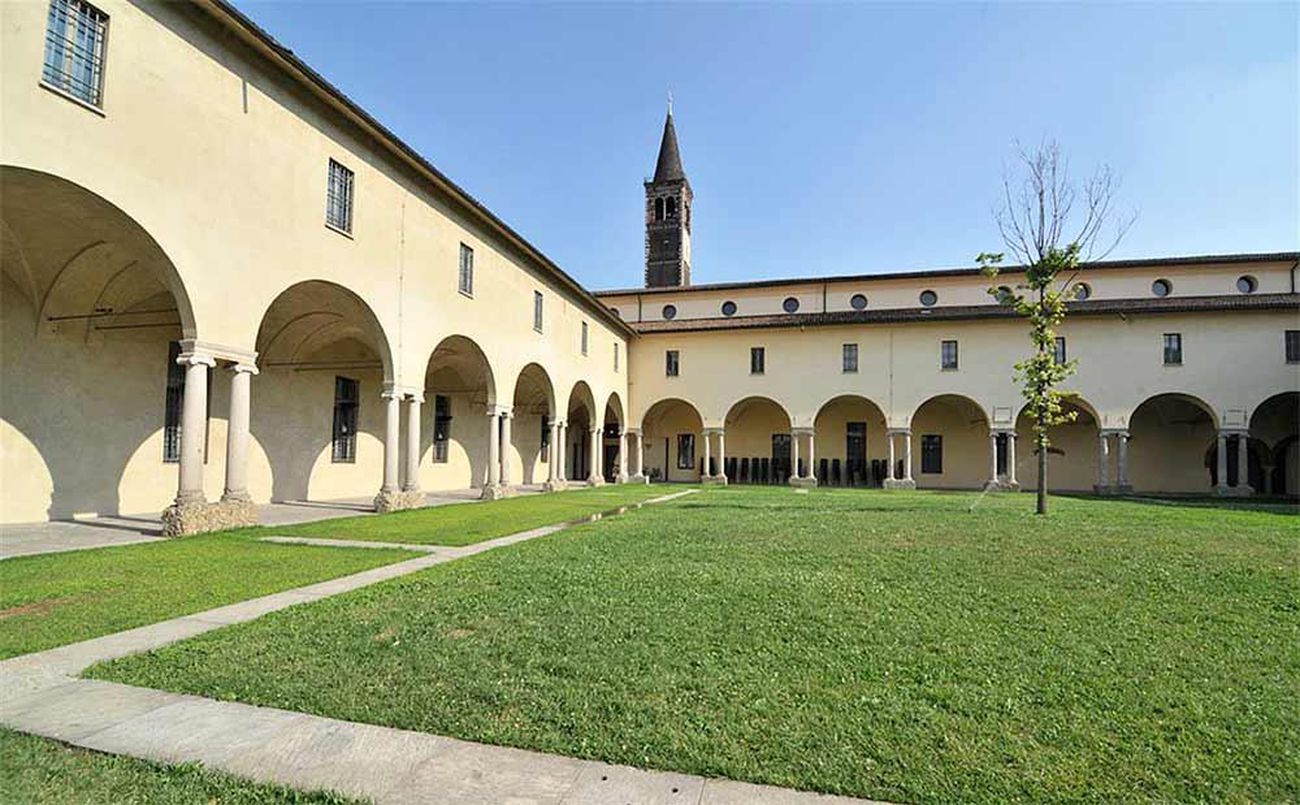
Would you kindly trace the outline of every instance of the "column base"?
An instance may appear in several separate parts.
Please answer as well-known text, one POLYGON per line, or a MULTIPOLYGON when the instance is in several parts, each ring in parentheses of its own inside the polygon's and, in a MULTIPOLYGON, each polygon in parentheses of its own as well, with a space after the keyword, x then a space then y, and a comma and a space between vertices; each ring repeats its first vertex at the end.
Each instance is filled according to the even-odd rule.
POLYGON ((1240 485, 1236 486, 1215 486, 1212 493, 1217 497, 1251 497, 1254 493, 1253 488, 1248 485, 1240 485))
POLYGON ((984 491, 999 492, 1014 492, 1019 491, 1020 487, 1019 482, 1010 481, 1003 479, 989 480, 984 487, 984 491))
POLYGON ((385 513, 402 510, 421 508, 426 504, 425 495, 421 490, 397 490, 391 491, 381 490, 374 500, 375 511, 379 513, 385 513))
POLYGON ((723 486, 728 485, 728 478, 724 475, 717 475, 713 476, 701 476, 701 483, 705 485, 719 485, 723 486))
POLYGON ((608 484, 603 477, 595 476, 597 477, 589 477, 585 482, 586 486, 591 487, 598 487, 608 484))
POLYGON ((914 479, 896 479, 888 478, 883 480, 882 484, 882 488, 887 489, 894 489, 913 490, 917 488, 914 479))
POLYGON ((1102 485, 1098 484, 1093 486, 1094 494, 1101 496, 1110 496, 1116 494, 1115 488, 1109 485, 1102 485))
POLYGON ((480 497, 481 500, 495 500, 515 496, 515 491, 512 487, 503 484, 491 484, 483 487, 480 497))
POLYGON ((226 499, 215 503, 197 502, 174 504, 162 512, 163 536, 172 537, 258 525, 259 519, 255 504, 249 499, 226 499))
POLYGON ((792 487, 805 489, 818 487, 818 480, 814 477, 810 477, 804 478, 791 476, 787 484, 792 487))
POLYGON ((638 484, 647 484, 650 482, 647 476, 638 473, 639 474, 632 474, 628 480, 629 483, 638 484))
POLYGON ((557 480, 548 480, 542 484, 542 492, 557 492, 567 489, 567 482, 558 478, 557 480))

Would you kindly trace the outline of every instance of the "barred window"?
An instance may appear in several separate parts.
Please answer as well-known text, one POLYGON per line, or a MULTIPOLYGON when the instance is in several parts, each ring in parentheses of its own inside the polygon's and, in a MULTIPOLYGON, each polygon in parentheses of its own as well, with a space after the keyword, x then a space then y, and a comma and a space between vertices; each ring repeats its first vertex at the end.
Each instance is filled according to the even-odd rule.
POLYGON ((543 323, 544 299, 543 294, 539 291, 534 292, 533 328, 539 333, 543 332, 543 323))
POLYGON ((613 346, 614 350, 613 355, 613 368, 615 373, 619 372, 620 366, 620 343, 615 342, 613 346))
POLYGON ((359 381, 343 377, 336 377, 332 435, 332 462, 337 463, 354 463, 356 458, 356 435, 359 407, 359 381))
POLYGON ((856 343, 842 344, 842 373, 858 373, 858 368, 859 349, 856 343))
POLYGON ((955 340, 946 340, 941 342, 941 368, 945 370, 954 370, 958 369, 958 342, 955 340))
POLYGON ((1285 357, 1287 363, 1300 363, 1300 330, 1287 330, 1284 335, 1285 357))
POLYGON ((103 74, 108 19, 107 15, 82 0, 52 0, 49 9, 42 79, 45 83, 86 103, 97 107, 102 106, 103 74))
POLYGON ((163 462, 168 463, 178 463, 180 459, 181 425, 185 376, 185 367, 177 363, 180 353, 180 346, 178 342, 172 342, 169 346, 166 385, 163 439, 163 462))
POLYGON ((676 350, 668 350, 666 353, 666 376, 671 377, 675 377, 679 375, 679 352, 676 350))
POLYGON ((750 373, 756 375, 761 375, 765 373, 765 347, 751 347, 751 358, 750 373))
POLYGON ((354 178, 353 172, 331 158, 328 165, 327 209, 326 221, 328 225, 346 233, 352 233, 353 213, 354 178))
POLYGON ((473 296, 474 276, 474 255, 473 248, 461 243, 460 247, 459 268, 458 289, 460 293, 469 296, 473 296))
POLYGON ((1056 336, 1054 343, 1054 362, 1058 365, 1064 365, 1067 361, 1066 339, 1062 336, 1056 336))
POLYGON ((941 435, 927 434, 921 436, 921 472, 927 474, 943 474, 943 441, 941 435))
POLYGON ((581 324, 581 333, 580 350, 582 355, 584 356, 588 355, 589 339, 589 330, 588 323, 584 321, 581 324))
POLYGON ((1163 363, 1166 365, 1182 365, 1182 346, 1180 333, 1167 333, 1163 335, 1163 363))
POLYGON ((438 463, 444 463, 448 461, 448 448, 452 418, 449 397, 444 395, 435 395, 434 427, 433 436, 433 462, 438 463))
POLYGON ((695 438, 694 434, 679 434, 677 440, 677 461, 676 465, 678 469, 691 470, 695 469, 695 438))

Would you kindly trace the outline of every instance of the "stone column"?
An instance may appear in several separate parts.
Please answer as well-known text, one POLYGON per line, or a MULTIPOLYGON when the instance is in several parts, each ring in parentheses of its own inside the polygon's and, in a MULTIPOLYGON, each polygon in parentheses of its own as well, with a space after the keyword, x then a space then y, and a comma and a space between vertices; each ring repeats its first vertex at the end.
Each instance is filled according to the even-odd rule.
POLYGON ((628 479, 628 458, 629 436, 627 430, 620 430, 619 437, 618 460, 617 464, 616 481, 619 483, 626 483, 628 479))
POLYGON ((1238 462, 1238 478, 1234 492, 1239 495, 1251 495, 1254 489, 1249 485, 1248 466, 1248 433, 1240 433, 1236 436, 1238 448, 1237 458, 1238 462))
POLYGON ((1098 478, 1095 492, 1099 494, 1106 494, 1110 492, 1109 465, 1109 434, 1105 432, 1099 432, 1098 449, 1098 478))
POLYGON ((887 472, 885 486, 888 486, 890 481, 896 480, 896 476, 895 463, 896 459, 895 454, 895 433, 887 430, 886 434, 887 448, 887 472))
POLYGON ((382 513, 409 507, 403 497, 399 478, 401 415, 401 404, 404 394, 392 389, 385 391, 382 396, 386 404, 383 477, 381 488, 374 500, 375 511, 382 513))
POLYGON ((500 468, 500 434, 499 411, 495 406, 488 406, 487 416, 488 420, 488 436, 486 476, 481 498, 490 500, 501 497, 500 468))
POLYGON ((709 428, 702 431, 704 464, 703 465, 702 480, 706 481, 711 480, 713 476, 712 469, 711 452, 712 432, 709 428))
POLYGON ((1227 459, 1227 434, 1221 429, 1217 434, 1216 448, 1217 452, 1216 459, 1216 476, 1215 493, 1224 494, 1229 487, 1227 475, 1228 464, 1227 459))
POLYGON ((638 483, 648 482, 645 472, 644 464, 645 444, 645 435, 643 430, 635 430, 636 447, 634 455, 635 461, 635 470, 631 480, 638 483))
POLYGON ((594 425, 590 430, 589 459, 589 469, 587 482, 588 486, 599 486, 605 484, 601 465, 602 429, 594 425))
POLYGON ((725 436, 725 429, 719 429, 717 434, 718 442, 718 461, 719 473, 715 479, 725 486, 729 480, 726 473, 725 436))
POLYGON ((507 488, 511 486, 511 469, 510 456, 512 449, 512 423, 513 413, 509 410, 503 410, 500 415, 501 425, 501 443, 499 452, 500 458, 500 482, 503 487, 507 488))
POLYGON ((797 485, 797 481, 800 475, 799 470, 799 461, 800 455, 798 434, 792 431, 791 434, 791 453, 792 471, 789 482, 792 485, 797 485))
POLYGON ((556 466, 557 478, 562 488, 567 482, 566 458, 567 424, 559 420, 556 424, 556 440, 553 445, 553 460, 556 466))
POLYGON ((1116 434, 1118 440, 1117 483, 1118 486, 1117 491, 1124 494, 1130 493, 1132 490, 1129 480, 1128 474, 1127 453, 1127 445, 1130 434, 1126 431, 1121 431, 1116 434))
POLYGON ((807 466, 808 470, 805 479, 815 481, 816 477, 815 462, 815 432, 810 428, 806 433, 808 442, 807 457, 807 466))
POLYGON ((904 446, 904 482, 914 485, 912 466, 912 446, 911 439, 912 435, 910 429, 903 432, 904 446))
POLYGON ((259 372, 255 365, 240 363, 232 366, 230 404, 226 452, 225 485, 221 501, 231 504, 244 505, 251 509, 251 499, 247 487, 247 452, 250 435, 251 377, 259 372))
POLYGON ((420 489, 419 478, 421 436, 421 414, 423 399, 423 395, 412 395, 407 404, 407 445, 405 479, 402 487, 404 492, 418 493, 420 489))
POLYGON ((990 443, 991 460, 990 469, 990 479, 986 484, 986 489, 994 490, 1000 488, 1000 479, 997 470, 997 443, 998 433, 991 430, 989 439, 990 443))
POLYGON ((203 469, 206 440, 208 389, 208 369, 215 366, 215 359, 210 356, 193 353, 179 355, 176 363, 186 366, 182 405, 180 457, 178 491, 175 501, 176 507, 206 504, 203 486, 203 469))
POLYGON ((558 477, 558 458, 560 454, 559 446, 560 424, 553 420, 549 424, 549 436, 550 452, 548 458, 548 476, 544 486, 544 491, 557 491, 563 487, 558 477))
POLYGON ((1007 431, 1007 485, 1014 490, 1019 489, 1016 473, 1016 450, 1017 434, 1013 431, 1007 431))

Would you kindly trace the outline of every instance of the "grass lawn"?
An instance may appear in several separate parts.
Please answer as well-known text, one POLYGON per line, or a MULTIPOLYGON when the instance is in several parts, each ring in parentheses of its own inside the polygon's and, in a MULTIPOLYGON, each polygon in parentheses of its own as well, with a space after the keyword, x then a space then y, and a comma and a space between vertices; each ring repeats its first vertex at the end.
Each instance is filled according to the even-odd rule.
POLYGON ((450 546, 464 546, 494 538, 591 515, 690 488, 684 485, 623 484, 572 490, 559 493, 528 495, 485 503, 471 502, 398 512, 382 517, 355 517, 273 528, 273 534, 387 542, 415 543, 450 546))
POLYGON ((0 729, 0 796, 5 802, 80 805, 118 805, 122 803, 160 803, 224 805, 280 803, 315 803, 337 805, 353 801, 336 795, 320 793, 301 793, 277 786, 253 783, 223 774, 207 771, 197 765, 168 766, 122 757, 111 756, 70 747, 57 742, 0 729))
POLYGON ((253 529, 151 543, 8 559, 0 562, 0 658, 47 649, 365 570, 418 555, 412 552, 386 549, 319 547, 265 543, 252 538, 261 534, 253 529))
POLYGON ((710 488, 698 495, 456 562, 89 670, 93 677, 616 762, 908 802, 1043 800, 1293 801, 1300 797, 1300 707, 1300 518, 1274 512, 1058 498, 1050 520, 1034 519, 1032 496, 751 489, 710 488))

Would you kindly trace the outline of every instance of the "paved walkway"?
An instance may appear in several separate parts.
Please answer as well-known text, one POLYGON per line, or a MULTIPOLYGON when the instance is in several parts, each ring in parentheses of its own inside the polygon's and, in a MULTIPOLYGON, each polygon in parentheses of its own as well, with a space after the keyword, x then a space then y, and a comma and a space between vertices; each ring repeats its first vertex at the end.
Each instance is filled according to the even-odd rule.
MULTIPOLYGON (((351 575, 67 646, 0 662, 0 724, 91 749, 169 763, 198 762, 245 777, 310 790, 327 789, 384 803, 655 803, 727 805, 778 803, 835 805, 856 800, 666 772, 650 771, 266 708, 76 677, 91 664, 146 651, 288 607, 317 600, 495 548, 550 534, 569 526, 560 523, 464 547, 419 546, 427 555, 351 575)), ((692 493, 687 491, 652 499, 647 504, 666 502, 692 493)), ((310 540, 314 543, 335 544, 346 541, 310 540)))
MULTIPOLYGON (((159 541, 163 539, 161 519, 157 513, 152 514, 104 516, 80 520, 10 525, 0 525, 0 560, 11 557, 159 541)), ((372 500, 367 497, 322 501, 290 501, 259 505, 258 510, 261 524, 274 526, 374 514, 372 500)), ((427 507, 478 500, 479 489, 465 489, 432 492, 427 495, 427 507)), ((540 492, 540 486, 516 487, 522 495, 540 492)))

